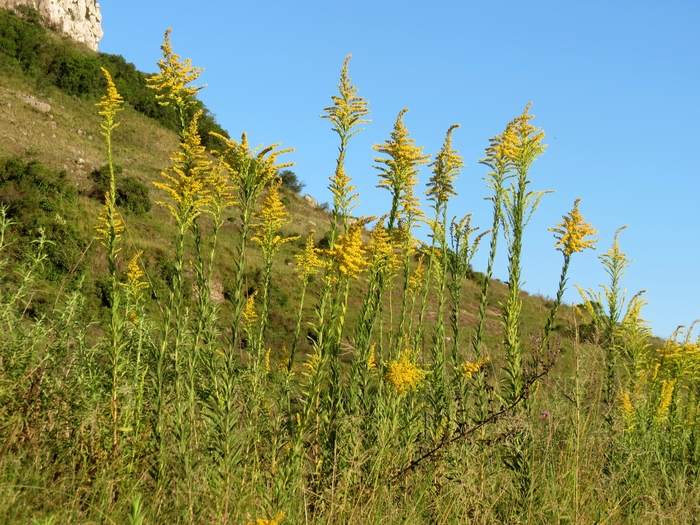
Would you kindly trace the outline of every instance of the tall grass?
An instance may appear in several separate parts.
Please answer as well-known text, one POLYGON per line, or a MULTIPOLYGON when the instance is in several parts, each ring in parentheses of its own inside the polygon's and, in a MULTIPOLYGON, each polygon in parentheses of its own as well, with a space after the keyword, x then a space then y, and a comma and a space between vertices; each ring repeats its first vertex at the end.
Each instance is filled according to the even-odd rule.
POLYGON ((108 91, 100 105, 111 185, 96 229, 107 264, 109 293, 103 322, 88 319, 80 291, 58 298, 52 316, 31 315, 31 305, 47 243, 41 232, 22 260, 9 251, 14 224, 0 206, 0 476, 0 520, 4 523, 475 523, 692 523, 700 509, 698 403, 700 396, 700 345, 692 339, 693 327, 679 332, 657 351, 649 345, 650 329, 641 316, 642 294, 625 299, 621 281, 628 263, 617 240, 600 258, 610 278, 602 293, 582 290, 581 308, 561 308, 573 254, 593 246, 595 229, 583 220, 578 201, 553 230, 563 259, 557 295, 536 332, 524 332, 522 274, 523 233, 544 192, 529 189, 535 159, 544 152, 543 132, 530 123, 529 105, 486 147, 487 182, 494 208, 489 230, 476 236, 471 215, 451 219, 446 211, 463 162, 452 143, 453 125, 430 166, 432 174, 426 193, 433 214, 426 218, 418 200, 418 168, 431 159, 412 141, 401 110, 386 142, 376 145, 379 186, 391 192, 391 208, 377 219, 350 216, 359 196, 345 167, 351 139, 368 120, 369 108, 349 77, 349 56, 341 70, 339 92, 325 113, 341 142, 330 189, 334 197, 324 247, 316 247, 312 231, 297 256, 295 322, 283 347, 270 343, 275 310, 271 298, 281 246, 298 240, 281 232, 290 219, 279 193, 278 170, 287 166, 277 145, 252 149, 245 134, 240 141, 220 137, 221 150, 209 151, 201 145, 193 99, 199 70, 173 53, 167 32, 159 74, 150 83, 181 125, 179 147, 156 185, 175 226, 172 242, 175 264, 167 298, 153 292, 139 253, 120 235, 126 225, 115 200, 112 141, 121 100, 108 74, 108 91), (231 293, 231 315, 224 315, 211 297, 213 273, 219 261, 219 233, 228 221, 237 231, 231 293), (487 268, 474 299, 467 294, 472 258, 486 236, 490 240, 487 268), (503 233, 510 275, 505 296, 496 297, 491 281, 503 233), (419 244, 413 231, 420 222, 429 223, 431 243, 419 244), (247 280, 253 256, 262 263, 261 279, 253 285, 247 280), (465 322, 473 306, 474 323, 465 322))

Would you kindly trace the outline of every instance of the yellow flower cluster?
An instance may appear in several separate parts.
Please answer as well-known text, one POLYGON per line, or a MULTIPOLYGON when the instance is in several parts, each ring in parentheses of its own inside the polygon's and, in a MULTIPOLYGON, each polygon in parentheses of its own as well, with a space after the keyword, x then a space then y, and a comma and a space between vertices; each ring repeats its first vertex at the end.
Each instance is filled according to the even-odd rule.
POLYGON ((516 156, 516 144, 517 140, 514 129, 513 121, 506 126, 506 128, 503 133, 489 139, 490 146, 485 149, 486 157, 479 162, 487 165, 496 171, 503 173, 509 170, 511 165, 511 159, 516 156))
POLYGON ((688 340, 681 343, 670 338, 658 352, 658 358, 664 363, 666 367, 672 369, 675 376, 685 380, 689 379, 698 381, 700 378, 700 345, 693 343, 688 340))
POLYGON ((542 142, 545 133, 528 122, 535 116, 527 114, 532 104, 528 104, 522 114, 511 121, 502 134, 491 138, 489 146, 486 150, 486 157, 479 161, 492 168, 496 174, 502 177, 515 167, 522 173, 527 172, 531 164, 537 156, 541 155, 546 147, 542 142))
POLYGON ((355 186, 351 184, 351 179, 344 169, 345 151, 350 138, 361 131, 357 126, 370 121, 362 118, 369 114, 368 103, 361 97, 357 95, 357 88, 353 86, 348 74, 348 65, 351 55, 347 55, 341 73, 339 88, 339 96, 333 96, 333 105, 324 109, 326 115, 322 115, 322 118, 328 118, 331 122, 334 130, 340 137, 339 155, 334 175, 330 179, 329 187, 334 197, 334 209, 336 213, 346 216, 354 209, 358 197, 355 186))
POLYGON ((252 149, 249 144, 247 134, 243 133, 240 142, 214 133, 219 138, 226 144, 226 150, 222 152, 217 152, 231 175, 234 179, 239 192, 239 199, 246 200, 257 196, 264 186, 268 184, 276 175, 278 171, 293 165, 293 163, 276 164, 278 156, 293 151, 293 147, 276 151, 279 143, 268 146, 252 149))
POLYGON ((270 519, 265 519, 259 518, 252 522, 247 525, 279 525, 286 515, 285 512, 280 512, 276 518, 270 519))
POLYGON ((322 115, 322 118, 327 118, 332 122, 334 130, 342 137, 348 138, 362 130, 360 128, 349 133, 356 125, 369 122, 369 120, 362 118, 369 114, 368 103, 362 97, 357 95, 357 88, 351 84, 351 80, 348 74, 348 65, 351 55, 348 55, 341 70, 340 84, 338 85, 340 96, 332 96, 333 105, 324 109, 327 115, 322 115))
POLYGON ((525 169, 534 161, 537 156, 541 155, 546 147, 542 142, 545 133, 528 122, 535 116, 528 113, 532 103, 529 103, 521 115, 515 118, 508 127, 503 139, 511 142, 505 148, 510 159, 515 165, 525 169))
POLYGON ((243 313, 243 318, 244 324, 246 328, 250 328, 256 321, 258 317, 255 308, 255 295, 257 295, 257 290, 247 297, 243 313))
POLYGON ((314 353, 309 355, 308 361, 304 363, 306 370, 305 375, 310 376, 315 375, 318 369, 321 359, 320 355, 318 353, 314 353))
POLYGON ((143 252, 139 250, 134 256, 128 264, 126 273, 127 281, 126 285, 130 292, 130 293, 135 294, 139 291, 149 287, 148 283, 141 280, 145 275, 145 271, 144 273, 139 266, 138 261, 143 252))
POLYGON ((173 53, 170 37, 171 30, 170 28, 165 32, 164 43, 161 47, 163 58, 158 63, 160 73, 147 79, 148 86, 161 92, 155 96, 163 106, 168 106, 174 103, 181 111, 194 103, 193 97, 205 86, 196 87, 187 85, 198 78, 203 69, 191 66, 191 60, 180 61, 180 56, 173 53))
POLYGON ((563 222, 557 224, 558 228, 549 228, 549 231, 553 231, 558 242, 554 245, 568 256, 575 252, 581 252, 587 248, 596 249, 593 245, 599 239, 586 239, 586 237, 599 233, 589 223, 585 222, 583 217, 579 210, 579 203, 581 199, 576 199, 572 211, 567 215, 563 217, 563 222))
POLYGON ((373 343, 370 348, 370 353, 366 363, 367 369, 371 372, 376 370, 377 368, 376 355, 376 343, 373 343))
POLYGON ((198 132, 197 122, 201 114, 200 110, 194 117, 185 132, 184 139, 180 144, 180 148, 170 159, 175 163, 172 169, 173 175, 162 171, 161 176, 166 179, 165 183, 153 182, 154 186, 167 192, 176 204, 177 208, 167 202, 156 202, 166 207, 182 229, 186 228, 197 218, 212 200, 209 189, 211 173, 211 163, 205 154, 205 147, 201 145, 201 139, 198 132))
POLYGON ((450 198, 456 195, 454 187, 454 181, 461 168, 464 167, 463 158, 457 154, 457 151, 452 149, 452 133, 460 124, 455 124, 448 129, 444 143, 442 148, 431 165, 433 168, 433 174, 428 185, 429 188, 426 194, 429 198, 435 201, 438 210, 447 203, 450 198))
POLYGON ((387 371, 385 378, 391 389, 400 395, 404 395, 411 391, 415 391, 420 387, 426 376, 426 372, 422 370, 415 364, 411 350, 408 349, 401 352, 398 358, 389 362, 387 371))
POLYGON ((423 148, 415 146, 414 139, 409 137, 409 133, 403 122, 403 116, 409 109, 403 109, 398 116, 389 140, 382 144, 373 145, 374 150, 389 157, 385 158, 375 157, 375 161, 381 164, 374 167, 380 171, 380 182, 378 187, 387 189, 399 201, 405 215, 413 214, 416 218, 422 215, 413 189, 417 184, 418 166, 429 162, 429 155, 423 155, 423 148))
POLYGON ((277 182, 272 183, 264 200, 260 212, 256 212, 254 215, 261 219, 261 223, 252 225, 256 232, 252 239, 259 244, 266 260, 276 253, 283 244, 298 239, 298 236, 283 238, 277 233, 282 227, 290 223, 289 215, 279 197, 279 189, 282 183, 281 178, 277 182))
POLYGON ((346 235, 340 235, 334 245, 330 250, 320 250, 321 254, 331 259, 337 272, 348 278, 358 278, 368 264, 366 251, 363 244, 362 237, 362 230, 366 220, 357 220, 349 229, 346 235))
POLYGON ((373 269, 391 272, 397 268, 399 264, 394 245, 391 238, 383 224, 383 220, 380 219, 370 233, 369 242, 367 246, 368 260, 370 265, 373 269))
POLYGON ((659 352, 660 356, 665 360, 670 361, 682 361, 686 360, 695 361, 700 361, 700 346, 696 343, 690 343, 688 342, 681 344, 670 339, 659 352))
POLYGON ((406 221, 400 221, 393 233, 393 238, 394 244, 398 247, 405 257, 412 257, 416 252, 420 243, 412 234, 409 226, 406 221))
POLYGON ((415 270, 409 278, 409 283, 408 290, 410 297, 415 297, 420 291, 423 285, 425 272, 424 261, 425 256, 424 253, 421 253, 418 260, 415 270))
POLYGON ((102 96, 101 101, 95 105, 101 110, 97 113, 103 117, 103 122, 100 124, 103 130, 102 134, 106 136, 119 125, 114 120, 117 112, 123 110, 123 99, 119 94, 109 72, 104 68, 101 69, 107 81, 107 94, 102 96))
POLYGON ((376 167, 386 177, 380 181, 380 187, 390 187, 396 182, 405 182, 407 178, 415 174, 416 166, 427 163, 430 155, 423 155, 423 147, 416 147, 414 139, 409 137, 409 133, 403 121, 403 117, 409 110, 404 108, 399 113, 389 139, 383 144, 377 144, 373 145, 374 150, 389 157, 388 159, 375 158, 375 161, 385 165, 376 167))
POLYGON ((105 202, 103 211, 98 218, 99 223, 94 229, 99 233, 101 237, 100 241, 105 247, 109 248, 107 243, 112 242, 116 245, 121 237, 120 234, 124 230, 124 226, 120 218, 119 218, 117 210, 110 204, 112 203, 110 192, 106 192, 105 197, 105 202))
POLYGON ((227 208, 236 204, 234 194, 235 188, 229 184, 230 180, 227 175, 223 161, 219 158, 219 162, 211 166, 209 181, 212 196, 211 201, 211 209, 204 210, 216 219, 221 217, 222 212, 227 208))
POLYGON ((315 230, 311 230, 306 240, 305 247, 302 253, 295 255, 297 262, 297 269, 300 279, 306 283, 311 275, 316 275, 323 266, 323 264, 317 254, 314 241, 315 230))
POLYGON ((280 372, 286 372, 289 367, 291 357, 289 351, 284 343, 282 346, 280 358, 279 363, 279 368, 280 372))
POLYGON ((345 172, 344 165, 344 159, 345 153, 341 151, 336 167, 334 176, 329 177, 330 185, 328 186, 334 197, 334 208, 344 215, 348 214, 356 207, 358 196, 356 192, 356 186, 352 185, 350 176, 345 172))
POLYGON ((263 375, 268 375, 270 370, 270 362, 271 348, 268 348, 265 353, 264 355, 263 364, 263 375))
POLYGON ((480 370, 490 361, 490 357, 486 356, 486 357, 478 361, 474 362, 467 362, 462 365, 459 370, 463 376, 468 380, 472 378, 474 374, 480 370))
POLYGON ((674 390, 677 380, 676 378, 669 380, 662 380, 660 400, 654 419, 655 423, 660 424, 666 421, 669 414, 669 410, 673 397, 674 390))
POLYGON ((626 391, 622 391, 619 396, 619 400, 621 412, 624 420, 628 429, 633 428, 636 422, 636 417, 635 410, 632 403, 630 394, 626 391))

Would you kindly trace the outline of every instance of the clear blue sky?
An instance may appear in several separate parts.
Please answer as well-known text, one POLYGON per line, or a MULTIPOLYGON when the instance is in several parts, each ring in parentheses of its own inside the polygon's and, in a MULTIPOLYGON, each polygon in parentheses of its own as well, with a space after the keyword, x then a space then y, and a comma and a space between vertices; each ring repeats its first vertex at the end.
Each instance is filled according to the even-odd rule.
MULTIPOLYGON (((580 196, 583 216, 600 231, 598 249, 573 257, 566 302, 580 300, 573 284, 597 289, 606 277, 596 256, 610 248, 617 227, 628 225, 619 238, 623 250, 633 262, 624 281, 629 296, 645 288, 648 305, 642 312, 656 335, 667 337, 679 324, 689 324, 700 315, 699 226, 700 168, 692 153, 700 150, 700 1, 682 1, 482 1, 281 1, 255 2, 156 0, 102 1, 104 35, 99 50, 122 55, 144 72, 156 71, 164 31, 171 26, 174 51, 205 69, 200 82, 208 84, 200 96, 223 127, 236 137, 246 130, 252 144, 281 143, 296 150, 288 157, 309 193, 322 202, 332 200, 326 186, 334 168, 337 140, 327 120, 318 118, 334 96, 343 59, 351 52, 350 77, 370 105, 372 122, 351 142, 347 169, 360 191, 359 215, 379 215, 387 212, 388 192, 375 188, 378 181, 371 146, 387 139, 399 110, 410 108, 404 120, 417 145, 434 155, 451 123, 461 123, 453 142, 467 162, 457 185, 459 195, 450 207, 451 214, 474 213, 474 223, 486 229, 491 221, 483 178, 487 169, 477 162, 491 138, 532 101, 533 124, 545 130, 548 149, 531 169, 532 188, 557 190, 546 197, 526 230, 523 278, 526 291, 552 297, 556 291, 562 259, 547 228, 555 225, 580 196)), ((496 277, 506 280, 505 248, 501 250, 496 277)), ((473 264, 478 271, 485 267, 486 246, 473 264)), ((423 168, 420 180, 427 182, 430 170, 423 168)))

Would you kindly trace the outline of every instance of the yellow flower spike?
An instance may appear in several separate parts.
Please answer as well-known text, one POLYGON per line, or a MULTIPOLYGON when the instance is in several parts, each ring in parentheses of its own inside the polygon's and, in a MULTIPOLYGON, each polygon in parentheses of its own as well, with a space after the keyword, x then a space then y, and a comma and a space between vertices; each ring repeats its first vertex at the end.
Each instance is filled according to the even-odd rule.
POLYGON ((468 380, 472 378, 474 374, 478 372, 490 361, 490 357, 486 357, 476 362, 466 362, 459 368, 459 372, 468 380))
POLYGON ((139 256, 144 252, 140 251, 134 255, 134 256, 128 264, 126 273, 127 281, 126 285, 130 292, 134 294, 141 290, 149 287, 148 283, 141 280, 146 274, 142 271, 138 263, 139 256))
POLYGON ((178 110, 183 130, 186 126, 185 121, 186 109, 195 104, 194 96, 206 86, 195 87, 188 84, 198 79, 204 68, 192 67, 190 58, 182 62, 179 55, 173 53, 170 37, 171 30, 170 28, 165 32, 164 43, 161 47, 163 58, 158 63, 160 73, 147 79, 147 86, 160 92, 155 96, 162 106, 174 105, 178 110))
POLYGON ((98 224, 95 228, 100 238, 100 243, 107 249, 107 260, 114 294, 117 281, 117 255, 120 250, 118 246, 124 226, 116 206, 116 195, 117 191, 114 170, 112 148, 112 132, 119 125, 115 120, 116 113, 122 109, 123 100, 117 91, 109 72, 103 68, 103 72, 108 84, 107 93, 102 98, 100 103, 96 104, 99 109, 99 113, 103 118, 101 124, 102 134, 105 138, 107 149, 107 162, 110 174, 108 190, 105 194, 105 203, 103 211, 98 218, 98 224))
POLYGON ((422 286, 425 272, 424 262, 425 254, 421 253, 419 257, 417 265, 415 270, 412 274, 409 279, 409 295, 415 297, 419 293, 422 286))
POLYGON ((389 385, 391 389, 401 396, 418 389, 421 385, 426 376, 426 372, 422 370, 415 364, 411 350, 407 349, 402 351, 397 359, 390 361, 388 365, 388 371, 385 375, 385 379, 389 385))
POLYGON ((309 360, 303 364, 306 369, 305 375, 312 376, 316 374, 319 365, 321 361, 321 356, 317 353, 308 355, 309 360))
POLYGON ((283 343, 282 347, 280 359, 279 364, 279 368, 278 366, 280 372, 287 373, 288 368, 290 363, 290 355, 289 351, 283 343))
POLYGON ((211 208, 204 211, 216 219, 217 217, 221 217, 222 212, 227 208, 237 204, 234 194, 235 188, 229 184, 229 179, 226 173, 225 164, 221 158, 217 163, 212 166, 209 179, 209 185, 211 189, 211 208))
POLYGON ((632 428, 636 421, 636 416, 634 408, 632 404, 631 397, 627 391, 620 392, 619 398, 620 406, 623 418, 624 419, 628 429, 632 428))
POLYGON ((366 251, 363 245, 362 236, 362 230, 368 219, 362 218, 353 224, 349 229, 346 235, 340 235, 331 250, 320 250, 321 254, 331 259, 338 274, 351 278, 358 278, 368 265, 366 251))
POLYGON ((375 167, 380 173, 380 182, 378 187, 387 189, 392 195, 394 202, 389 220, 389 228, 392 229, 396 226, 395 221, 402 216, 406 217, 412 215, 411 219, 422 216, 417 200, 414 194, 414 188, 418 182, 417 175, 419 165, 428 163, 430 155, 424 155, 422 147, 415 146, 414 139, 409 137, 408 131, 403 122, 403 117, 409 109, 403 109, 398 116, 389 139, 382 144, 373 145, 374 150, 390 158, 384 158, 375 157, 375 161, 381 164, 375 167), (396 207, 398 204, 403 208, 400 212, 396 207))
POLYGON ((370 233, 370 238, 367 249, 369 265, 374 269, 392 272, 399 267, 399 263, 395 248, 391 238, 383 224, 383 219, 380 219, 370 233))
POLYGON ((370 120, 363 118, 369 114, 368 103, 362 97, 357 95, 358 89, 352 85, 348 72, 348 67, 349 61, 352 55, 348 55, 345 60, 341 72, 340 83, 338 87, 340 95, 331 97, 334 105, 324 109, 327 115, 322 115, 322 118, 327 118, 333 123, 333 130, 337 132, 340 136, 349 138, 353 135, 363 130, 361 129, 352 130, 356 125, 370 122, 370 120))
POLYGON ((433 167, 433 175, 430 180, 426 194, 428 198, 434 201, 437 209, 440 210, 448 202, 450 198, 455 196, 454 182, 457 175, 464 165, 463 160, 452 147, 452 134, 455 129, 460 127, 458 123, 448 129, 442 148, 435 158, 434 162, 429 165, 433 167))
POLYGON ((661 388, 660 402, 655 415, 655 422, 658 424, 663 423, 668 418, 669 410, 673 397, 674 390, 677 380, 676 378, 669 380, 663 380, 661 388))
POLYGON ((255 297, 257 294, 257 290, 247 297, 244 309, 243 316, 244 323, 247 328, 250 328, 256 321, 258 317, 255 308, 255 297))
POLYGON ((267 375, 269 373, 270 369, 270 358, 271 350, 269 347, 264 354, 263 369, 263 375, 267 375))
POLYGON ((394 125, 394 129, 391 134, 391 139, 382 144, 378 144, 373 147, 374 150, 389 156, 391 159, 375 159, 388 167, 401 168, 401 164, 408 165, 423 164, 427 163, 429 156, 422 154, 423 148, 415 146, 414 139, 409 137, 409 133, 403 121, 404 115, 408 112, 408 108, 404 108, 399 113, 394 125))
POLYGON ((257 230, 252 240, 260 244, 265 260, 269 260, 280 248, 284 244, 298 239, 298 236, 284 238, 280 237, 277 233, 282 227, 290 223, 289 214, 286 209, 279 196, 279 189, 282 183, 281 179, 279 179, 271 185, 261 207, 261 211, 254 214, 257 217, 261 219, 261 222, 252 226, 257 230))
POLYGON ((114 243, 117 244, 120 238, 120 233, 124 230, 124 226, 116 209, 110 205, 111 201, 111 197, 110 192, 106 192, 105 197, 105 203, 103 209, 103 211, 98 218, 99 223, 94 229, 99 233, 101 238, 100 241, 105 247, 108 247, 106 243, 114 236, 114 243))
POLYGON ((318 256, 314 241, 315 230, 311 230, 306 240, 304 251, 300 254, 295 255, 297 262, 297 269, 299 276, 302 281, 308 281, 309 277, 317 274, 324 265, 318 256))
POLYGON ((480 162, 490 167, 497 172, 506 173, 511 167, 511 159, 516 156, 516 139, 512 121, 507 126, 503 133, 489 139, 490 146, 485 149, 486 157, 480 160, 480 162))
POLYGON ((247 134, 243 133, 240 141, 212 133, 226 144, 226 149, 222 152, 216 152, 228 170, 238 192, 238 199, 244 203, 256 199, 266 185, 275 178, 279 170, 292 166, 293 163, 276 164, 279 156, 291 152, 294 148, 289 148, 281 150, 276 150, 280 143, 274 144, 265 148, 260 147, 255 149, 251 149, 248 141, 247 134))
POLYGON ((375 372, 377 368, 376 357, 376 343, 373 343, 370 348, 370 353, 366 363, 367 369, 371 372, 375 372))
POLYGON ((160 201, 156 203, 165 206, 176 220, 182 230, 186 229, 213 201, 209 187, 211 182, 212 163, 205 154, 205 149, 202 145, 197 126, 198 119, 203 112, 199 111, 195 115, 186 130, 178 151, 174 152, 171 159, 174 163, 172 174, 164 172, 160 174, 167 182, 153 182, 154 186, 167 192, 176 205, 160 201))
POLYGON ((529 102, 522 114, 514 119, 509 125, 504 134, 505 148, 510 159, 516 167, 522 171, 528 172, 529 167, 536 158, 544 152, 546 145, 541 143, 544 137, 544 133, 541 129, 533 127, 529 121, 535 116, 528 114, 532 104, 529 102))
POLYGON ((328 186, 334 197, 334 203, 335 209, 339 210, 342 215, 347 216, 358 205, 358 195, 356 191, 357 187, 351 184, 351 177, 345 172, 344 165, 344 151, 338 160, 334 176, 328 178, 331 182, 328 186))
POLYGON ((107 94, 101 97, 101 101, 95 105, 101 110, 97 113, 103 116, 103 122, 100 124, 103 130, 101 133, 106 136, 120 124, 114 121, 117 112, 123 110, 123 99, 118 92, 110 74, 105 68, 101 69, 107 81, 107 94))
POLYGON ((369 114, 368 103, 362 97, 357 95, 357 88, 352 85, 348 72, 348 65, 351 55, 347 55, 341 70, 340 84, 338 84, 339 96, 332 96, 333 105, 324 109, 326 115, 322 115, 322 118, 328 118, 332 124, 332 129, 340 136, 340 143, 339 154, 334 175, 329 178, 331 182, 329 187, 334 197, 334 210, 346 217, 356 207, 358 197, 355 186, 351 184, 351 179, 344 170, 345 151, 351 137, 363 130, 358 125, 369 122, 365 117, 369 114))
POLYGON ((419 243, 412 235, 410 230, 407 226, 406 222, 401 221, 394 231, 393 241, 397 248, 409 257, 413 256, 416 252, 419 243))
POLYGON ((259 170, 263 172, 273 174, 270 176, 275 176, 278 171, 293 166, 293 162, 284 163, 280 164, 276 164, 277 158, 281 155, 294 151, 294 148, 288 148, 276 151, 275 150, 281 143, 276 143, 259 150, 256 156, 256 160, 259 166, 259 170))
POLYGON ((583 217, 579 210, 579 203, 581 198, 575 200, 574 206, 571 212, 567 215, 563 217, 563 222, 557 224, 558 228, 548 228, 554 233, 557 240, 555 247, 564 252, 568 256, 575 252, 581 252, 588 248, 595 249, 594 245, 599 239, 586 239, 586 237, 599 233, 594 229, 590 223, 585 222, 583 217))

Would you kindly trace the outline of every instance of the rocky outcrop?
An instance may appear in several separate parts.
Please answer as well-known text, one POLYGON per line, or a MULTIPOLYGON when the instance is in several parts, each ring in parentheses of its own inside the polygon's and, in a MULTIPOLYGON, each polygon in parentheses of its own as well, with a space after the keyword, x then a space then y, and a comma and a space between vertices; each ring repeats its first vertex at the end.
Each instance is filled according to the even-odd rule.
POLYGON ((19 5, 28 5, 37 9, 40 14, 53 26, 59 29, 76 41, 85 43, 89 47, 96 51, 100 40, 103 35, 100 8, 96 0, 0 0, 0 7, 9 8, 19 5))

